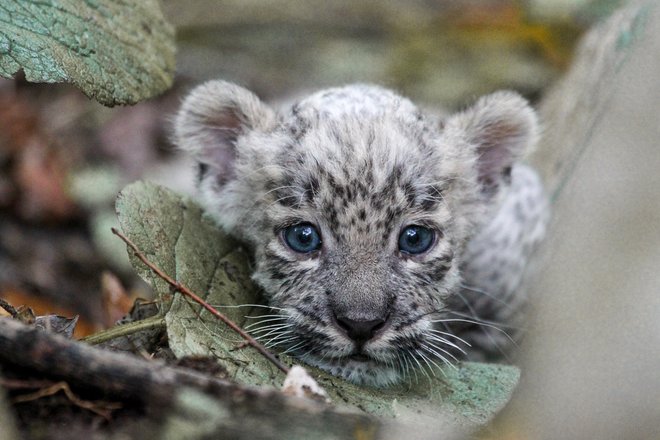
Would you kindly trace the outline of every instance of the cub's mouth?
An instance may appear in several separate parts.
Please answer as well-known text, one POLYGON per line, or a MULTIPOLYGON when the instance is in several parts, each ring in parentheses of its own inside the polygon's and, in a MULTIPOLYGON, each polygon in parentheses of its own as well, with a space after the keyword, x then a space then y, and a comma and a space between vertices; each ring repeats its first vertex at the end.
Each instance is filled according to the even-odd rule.
POLYGON ((347 357, 351 360, 361 362, 367 362, 373 360, 372 358, 367 355, 363 353, 356 353, 349 356, 347 357))
POLYGON ((350 329, 336 328, 331 322, 320 320, 314 315, 298 313, 294 310, 277 309, 275 313, 262 316, 263 320, 253 323, 255 336, 268 348, 272 348, 282 354, 293 356, 301 361, 359 385, 386 387, 399 383, 406 379, 435 375, 442 369, 442 364, 451 364, 451 359, 457 359, 447 350, 453 347, 461 348, 449 340, 449 333, 431 328, 430 322, 421 322, 422 315, 416 319, 410 319, 401 324, 396 321, 379 323, 367 322, 370 326, 361 333, 360 322, 350 322, 343 324, 350 329))

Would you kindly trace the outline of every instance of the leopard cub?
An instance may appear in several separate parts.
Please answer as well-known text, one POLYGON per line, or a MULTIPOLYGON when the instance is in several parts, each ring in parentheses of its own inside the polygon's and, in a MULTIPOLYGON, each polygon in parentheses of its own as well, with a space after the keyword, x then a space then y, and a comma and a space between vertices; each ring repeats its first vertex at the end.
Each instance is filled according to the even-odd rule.
POLYGON ((483 97, 465 111, 444 118, 425 113, 404 97, 378 86, 360 84, 322 90, 284 109, 273 109, 246 89, 224 81, 210 81, 194 89, 184 102, 175 121, 176 143, 199 161, 199 198, 223 229, 244 242, 253 252, 255 267, 253 276, 275 314, 265 328, 268 341, 304 361, 359 384, 386 386, 453 360, 465 353, 469 359, 493 359, 507 352, 516 336, 515 325, 525 302, 519 284, 526 264, 545 231, 548 204, 536 172, 517 162, 539 135, 535 113, 524 99, 512 92, 499 92, 483 97))

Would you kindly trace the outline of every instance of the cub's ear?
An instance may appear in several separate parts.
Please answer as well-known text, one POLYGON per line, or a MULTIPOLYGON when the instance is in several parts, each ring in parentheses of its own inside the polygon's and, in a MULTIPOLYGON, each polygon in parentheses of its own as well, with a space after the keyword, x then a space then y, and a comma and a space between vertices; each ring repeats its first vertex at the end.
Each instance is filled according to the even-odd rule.
POLYGON ((512 165, 523 156, 525 152, 537 142, 539 129, 537 116, 527 101, 515 92, 507 91, 501 91, 480 98, 473 106, 449 119, 446 126, 454 128, 456 134, 462 138, 474 148, 479 181, 482 185, 482 190, 485 195, 492 195, 496 193, 502 183, 509 180, 512 165))
POLYGON ((237 141, 240 136, 252 130, 266 131, 276 125, 276 113, 251 92, 234 84, 223 81, 209 81, 195 88, 185 99, 175 119, 175 143, 182 149, 190 153, 199 161, 202 178, 206 174, 213 175, 216 184, 222 186, 235 176, 235 162, 237 155, 237 141))

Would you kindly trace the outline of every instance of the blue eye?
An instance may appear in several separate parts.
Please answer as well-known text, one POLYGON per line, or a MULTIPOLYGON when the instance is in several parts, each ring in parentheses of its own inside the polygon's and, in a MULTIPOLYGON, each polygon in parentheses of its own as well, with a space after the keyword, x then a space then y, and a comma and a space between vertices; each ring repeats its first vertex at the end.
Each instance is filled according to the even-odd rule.
POLYGON ((316 227, 308 223, 299 224, 287 227, 283 232, 283 238, 286 243, 293 251, 301 253, 309 253, 319 249, 321 245, 321 239, 316 227))
POLYGON ((431 229, 421 226, 412 225, 405 228, 399 236, 399 250, 404 253, 409 254, 419 254, 428 250, 432 245, 434 241, 434 233, 431 229))

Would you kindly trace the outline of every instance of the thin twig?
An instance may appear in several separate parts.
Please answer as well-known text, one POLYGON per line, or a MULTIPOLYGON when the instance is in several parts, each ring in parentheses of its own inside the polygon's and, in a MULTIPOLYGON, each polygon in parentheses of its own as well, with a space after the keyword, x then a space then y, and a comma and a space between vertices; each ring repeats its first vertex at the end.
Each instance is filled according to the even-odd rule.
POLYGON ((132 335, 141 331, 166 328, 165 319, 159 316, 155 316, 119 325, 114 326, 110 328, 87 336, 80 340, 91 345, 97 345, 120 337, 124 337, 132 335))
POLYGON ((133 251, 135 256, 147 266, 151 271, 171 285, 173 289, 190 298, 197 302, 214 316, 222 321, 233 330, 246 340, 247 343, 255 349, 284 373, 288 374, 289 368, 280 362, 275 356, 240 327, 193 292, 172 278, 148 260, 136 245, 116 228, 111 228, 112 232, 126 243, 133 251))
POLYGON ((67 382, 62 381, 39 387, 40 389, 34 392, 13 397, 10 401, 14 404, 28 402, 56 394, 57 392, 62 391, 70 402, 79 407, 95 413, 103 417, 107 420, 110 420, 112 411, 122 407, 121 403, 100 401, 89 401, 81 399, 72 392, 67 382))
POLYGON ((1 298, 0 299, 0 308, 4 309, 5 311, 15 318, 18 313, 16 309, 10 304, 6 301, 1 298))

